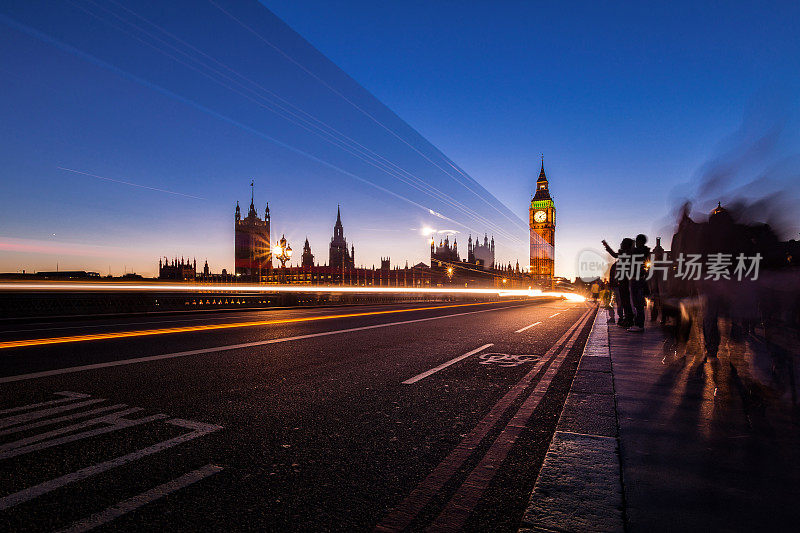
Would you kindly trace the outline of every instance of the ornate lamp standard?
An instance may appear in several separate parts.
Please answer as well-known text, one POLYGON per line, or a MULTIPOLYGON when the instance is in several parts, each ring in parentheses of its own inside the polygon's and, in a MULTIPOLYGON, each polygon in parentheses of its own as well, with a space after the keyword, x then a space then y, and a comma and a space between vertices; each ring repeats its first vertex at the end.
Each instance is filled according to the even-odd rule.
MULTIPOLYGON (((275 256, 281 263, 281 268, 285 270, 285 263, 291 258, 293 251, 291 247, 288 243, 284 234, 281 239, 276 244, 274 250, 275 256)), ((285 273, 283 282, 285 282, 285 273)))
POLYGON ((291 247, 288 243, 284 235, 280 240, 276 243, 274 251, 276 255, 275 257, 281 262, 281 266, 285 268, 285 263, 291 258, 293 251, 291 247))

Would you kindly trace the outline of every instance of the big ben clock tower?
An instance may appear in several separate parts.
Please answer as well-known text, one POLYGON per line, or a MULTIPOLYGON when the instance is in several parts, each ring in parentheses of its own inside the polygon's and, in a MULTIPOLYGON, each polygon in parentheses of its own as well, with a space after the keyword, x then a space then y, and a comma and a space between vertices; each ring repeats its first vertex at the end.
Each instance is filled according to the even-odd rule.
POLYGON ((536 281, 550 283, 554 275, 554 261, 555 207, 548 188, 548 181, 544 169, 542 156, 542 165, 537 181, 535 194, 531 201, 529 213, 530 217, 530 271, 532 279, 536 281))

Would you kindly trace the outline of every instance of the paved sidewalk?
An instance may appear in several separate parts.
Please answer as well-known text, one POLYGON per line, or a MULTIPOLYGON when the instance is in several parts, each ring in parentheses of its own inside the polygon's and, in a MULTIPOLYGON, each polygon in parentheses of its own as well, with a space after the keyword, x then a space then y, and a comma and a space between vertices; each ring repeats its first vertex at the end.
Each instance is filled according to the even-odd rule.
MULTIPOLYGON (((765 355, 763 340, 754 335, 737 344, 724 338, 717 361, 704 362, 699 345, 700 334, 696 330, 687 345, 678 345, 659 325, 649 324, 642 335, 606 325, 604 312, 597 317, 557 429, 535 487, 521 529, 525 531, 715 531, 794 530, 800 514, 800 428, 792 422, 792 398, 779 384, 792 381, 779 373, 785 366, 776 366, 773 356, 765 355)), ((797 371, 789 363, 787 372, 797 371)))

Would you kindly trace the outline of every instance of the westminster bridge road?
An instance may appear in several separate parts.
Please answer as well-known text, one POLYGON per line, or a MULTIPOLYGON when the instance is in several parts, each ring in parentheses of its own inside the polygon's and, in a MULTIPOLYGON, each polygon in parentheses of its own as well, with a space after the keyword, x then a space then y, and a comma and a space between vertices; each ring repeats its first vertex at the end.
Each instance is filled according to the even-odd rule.
POLYGON ((422 529, 517 530, 549 445, 595 312, 588 304, 552 299, 470 303, 405 304, 55 321, 3 324, 0 339, 0 463, 4 474, 0 485, 0 514, 6 530, 85 530, 100 526, 122 529, 415 530, 422 529))

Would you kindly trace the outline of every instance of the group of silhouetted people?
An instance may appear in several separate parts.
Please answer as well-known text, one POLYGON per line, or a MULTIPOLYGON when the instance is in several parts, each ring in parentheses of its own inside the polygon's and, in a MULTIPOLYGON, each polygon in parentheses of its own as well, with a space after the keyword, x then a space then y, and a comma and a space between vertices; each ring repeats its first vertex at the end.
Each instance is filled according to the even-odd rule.
POLYGON ((648 283, 646 277, 646 263, 650 255, 650 248, 646 245, 647 239, 646 235, 638 234, 635 239, 627 238, 622 239, 618 251, 613 250, 604 239, 602 242, 606 250, 616 260, 611 268, 607 291, 601 299, 606 302, 609 310, 609 322, 634 332, 644 332, 646 299, 648 295, 648 283), (621 264, 620 257, 626 258, 625 265, 621 264), (616 318, 613 310, 616 304, 616 318))
POLYGON ((710 213, 706 221, 695 221, 689 216, 690 206, 685 205, 670 244, 670 250, 665 252, 658 239, 652 254, 644 234, 622 239, 618 249, 614 249, 604 240, 602 244, 614 260, 607 280, 593 281, 590 291, 593 300, 608 311, 608 321, 633 332, 644 331, 647 298, 651 300, 651 321, 659 317, 663 325, 668 318, 674 321, 673 331, 680 342, 686 342, 691 335, 693 323, 700 326, 702 346, 707 360, 716 357, 722 340, 721 323, 730 327, 729 341, 736 342, 754 336, 756 324, 761 327, 765 338, 777 331, 779 335, 785 335, 785 328, 797 328, 800 321, 800 251, 800 244, 793 240, 783 242, 770 224, 747 221, 747 204, 732 204, 730 210, 719 205, 710 213))

